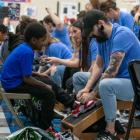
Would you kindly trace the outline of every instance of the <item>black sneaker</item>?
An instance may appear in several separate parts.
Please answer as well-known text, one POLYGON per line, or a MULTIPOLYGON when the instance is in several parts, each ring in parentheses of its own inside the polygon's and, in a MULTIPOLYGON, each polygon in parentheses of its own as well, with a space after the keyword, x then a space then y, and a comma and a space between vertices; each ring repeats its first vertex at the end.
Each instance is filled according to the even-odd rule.
POLYGON ((105 131, 104 131, 102 132, 101 132, 98 134, 96 139, 94 140, 119 140, 117 137, 109 132, 105 131))

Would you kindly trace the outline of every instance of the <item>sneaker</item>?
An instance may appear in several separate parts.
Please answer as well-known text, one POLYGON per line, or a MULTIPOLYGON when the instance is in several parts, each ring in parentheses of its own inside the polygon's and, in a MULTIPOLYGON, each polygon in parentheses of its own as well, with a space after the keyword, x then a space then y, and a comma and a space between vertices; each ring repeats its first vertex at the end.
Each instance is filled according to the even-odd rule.
POLYGON ((79 103, 81 102, 76 101, 76 104, 78 105, 76 105, 74 110, 72 111, 72 115, 73 117, 77 117, 81 114, 84 113, 97 105, 97 100, 96 99, 94 100, 89 101, 84 104, 79 103))
POLYGON ((46 131, 47 133, 55 139, 58 140, 56 139, 60 139, 60 133, 56 132, 52 127, 49 127, 46 131))
POLYGON ((117 136, 110 133, 111 132, 104 131, 98 134, 96 139, 94 140, 120 140, 116 137, 117 136))
POLYGON ((129 113, 125 111, 122 112, 118 111, 117 112, 117 116, 116 120, 117 120, 123 125, 127 124, 129 119, 129 113))
POLYGON ((72 133, 68 131, 64 131, 66 132, 62 132, 60 136, 60 140, 62 139, 63 140, 74 140, 74 137, 72 133))
POLYGON ((125 134, 125 130, 121 123, 120 124, 119 120, 116 120, 115 123, 115 130, 117 134, 117 135, 121 135, 125 134))

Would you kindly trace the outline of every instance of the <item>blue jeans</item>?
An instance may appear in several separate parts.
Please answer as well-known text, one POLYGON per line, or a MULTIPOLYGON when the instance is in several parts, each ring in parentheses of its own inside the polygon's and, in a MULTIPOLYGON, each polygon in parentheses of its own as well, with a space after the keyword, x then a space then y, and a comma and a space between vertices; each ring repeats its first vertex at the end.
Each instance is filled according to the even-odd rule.
POLYGON ((117 104, 116 100, 119 99, 117 100, 129 101, 133 99, 134 95, 134 93, 130 79, 118 78, 109 78, 107 79, 102 79, 104 80, 100 81, 99 86, 99 93, 102 100, 103 108, 104 108, 105 118, 107 122, 114 122, 116 118, 117 104))
POLYGON ((65 69, 65 66, 63 65, 57 65, 57 69, 53 76, 51 76, 52 80, 60 87, 62 87, 62 82, 65 69))
POLYGON ((77 94, 78 92, 79 91, 85 87, 89 78, 91 73, 89 72, 78 72, 74 74, 73 77, 73 85, 75 93, 77 94))

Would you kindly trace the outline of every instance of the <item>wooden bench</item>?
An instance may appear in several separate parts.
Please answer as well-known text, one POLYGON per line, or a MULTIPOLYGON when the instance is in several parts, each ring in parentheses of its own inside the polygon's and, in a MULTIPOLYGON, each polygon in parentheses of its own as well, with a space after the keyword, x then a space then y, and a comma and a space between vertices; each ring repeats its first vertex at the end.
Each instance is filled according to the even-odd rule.
POLYGON ((24 127, 23 123, 22 122, 18 117, 17 113, 13 107, 11 103, 11 99, 31 99, 31 98, 30 94, 26 93, 6 93, 1 87, 0 90, 0 96, 5 102, 8 108, 11 112, 14 117, 16 122, 19 126, 20 128, 24 127))
MULTIPOLYGON (((99 107, 91 109, 91 110, 83 114, 82 114, 77 118, 75 118, 72 116, 71 115, 66 118, 63 120, 62 121, 62 125, 63 129, 71 129, 72 132, 78 137, 79 137, 80 140, 93 140, 93 138, 97 135, 94 133, 83 133, 84 129, 85 130, 93 124, 95 123, 103 117, 104 115, 103 107, 101 106, 99 106, 99 107)), ((131 109, 132 105, 132 102, 126 101, 118 101, 118 109, 122 110, 127 109, 131 109)))
MULTIPOLYGON (((11 103, 11 99, 16 99, 14 100, 19 99, 27 100, 31 99, 31 95, 28 93, 6 93, 3 88, 0 88, 0 99, 3 99, 5 102, 8 108, 14 117, 16 122, 19 126, 21 128, 25 127, 24 126, 22 122, 18 117, 18 114, 15 110, 11 103)), ((62 112, 60 111, 64 110, 64 105, 58 102, 55 104, 55 108, 56 110, 62 112)))

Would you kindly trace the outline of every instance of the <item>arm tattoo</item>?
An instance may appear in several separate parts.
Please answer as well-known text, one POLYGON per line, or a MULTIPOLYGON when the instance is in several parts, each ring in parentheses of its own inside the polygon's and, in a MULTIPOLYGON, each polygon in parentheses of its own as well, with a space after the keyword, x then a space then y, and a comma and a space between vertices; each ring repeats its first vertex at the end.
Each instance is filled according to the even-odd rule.
POLYGON ((108 67, 103 74, 95 86, 93 91, 95 92, 99 92, 98 91, 99 84, 101 80, 107 78, 111 78, 115 77, 118 72, 120 66, 125 55, 125 53, 123 52, 115 52, 117 53, 113 53, 110 57, 110 62, 108 67))
POLYGON ((107 78, 111 78, 115 77, 118 72, 120 66, 125 55, 125 53, 123 52, 117 52, 113 53, 110 57, 110 62, 108 67, 105 71, 102 76, 102 79, 107 78))

